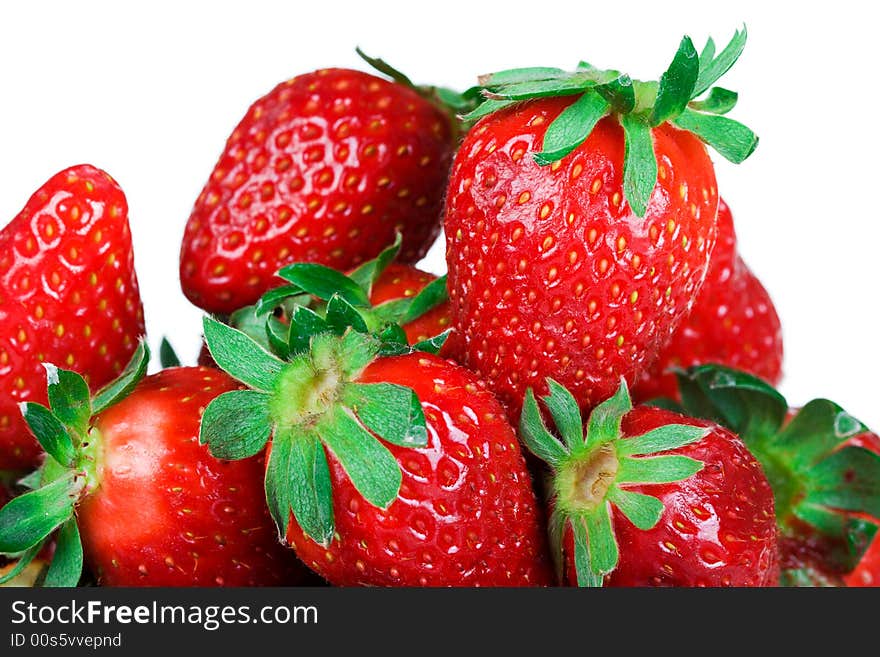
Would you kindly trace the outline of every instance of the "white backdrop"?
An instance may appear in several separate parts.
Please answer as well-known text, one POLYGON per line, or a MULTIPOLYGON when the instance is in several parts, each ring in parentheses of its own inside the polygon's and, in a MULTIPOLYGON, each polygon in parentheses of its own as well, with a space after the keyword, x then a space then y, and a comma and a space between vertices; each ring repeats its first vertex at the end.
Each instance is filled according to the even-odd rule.
MULTIPOLYGON (((762 138, 756 153, 742 165, 733 166, 715 156, 720 190, 734 212, 743 256, 774 297, 783 323, 786 352, 783 392, 795 405, 817 396, 831 397, 873 427, 880 427, 876 374, 880 370, 877 206, 880 142, 876 113, 878 103, 876 30, 870 3, 839 0, 833 3, 709 2, 605 2, 483 2, 447 0, 441 3, 393 2, 170 2, 128 3, 81 0, 77 2, 5 2, 0 13, 0 226, 17 213, 38 185, 63 167, 86 161, 106 170, 121 184, 129 201, 136 260, 151 345, 167 334, 185 362, 193 362, 198 349, 201 315, 180 293, 177 260, 184 223, 230 131, 255 99, 292 75, 327 66, 366 67, 353 52, 356 45, 404 69, 416 81, 466 88, 480 73, 524 65, 572 66, 580 59, 630 72, 634 77, 655 78, 666 67, 683 34, 690 34, 699 49, 710 34, 721 45, 745 22, 750 38, 742 58, 722 83, 740 92, 740 102, 732 116, 752 127, 762 138)), ((421 265, 436 274, 445 271, 442 239, 421 265)))

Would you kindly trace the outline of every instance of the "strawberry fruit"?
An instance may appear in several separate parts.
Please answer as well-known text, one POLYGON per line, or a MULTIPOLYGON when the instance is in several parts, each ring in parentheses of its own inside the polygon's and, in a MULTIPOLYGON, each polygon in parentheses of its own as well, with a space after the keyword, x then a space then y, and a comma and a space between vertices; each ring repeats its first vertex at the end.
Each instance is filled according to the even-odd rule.
POLYGON ((101 387, 119 374, 135 350, 144 330, 144 317, 134 265, 126 198, 117 183, 105 172, 89 165, 77 165, 55 174, 33 194, 19 214, 0 233, 0 469, 26 469, 37 465, 41 449, 27 428, 15 403, 22 401, 46 402, 44 362, 55 362, 81 373, 92 387, 101 387))
POLYGON ((31 479, 34 489, 13 499, 0 510, 0 553, 20 555, 19 568, 24 568, 54 533, 58 544, 45 577, 45 586, 74 586, 79 582, 84 561, 100 586, 244 586, 296 584, 307 571, 280 543, 265 504, 262 490, 263 454, 235 462, 219 461, 197 442, 201 410, 219 394, 241 387, 217 369, 195 367, 166 369, 144 379, 149 353, 141 344, 123 375, 91 397, 83 379, 75 373, 47 365, 50 409, 31 401, 22 405, 23 416, 49 456, 31 479))
POLYGON ((316 262, 344 271, 376 256, 394 237, 395 231, 403 231, 402 261, 410 263, 420 259, 438 236, 442 212, 442 196, 457 138, 455 123, 432 88, 427 95, 399 74, 391 81, 361 71, 335 68, 303 74, 282 83, 254 103, 232 133, 189 218, 180 251, 180 276, 183 292, 195 305, 209 312, 226 314, 256 301, 265 291, 281 282, 274 276, 280 267, 294 261, 316 262))
POLYGON ((759 464, 736 435, 718 425, 648 406, 633 407, 624 381, 613 397, 595 407, 584 427, 576 399, 553 379, 547 381, 550 392, 543 400, 558 430, 558 437, 548 430, 531 388, 527 392, 519 430, 526 446, 552 468, 550 536, 562 580, 574 586, 772 586, 778 583, 777 537, 771 489, 759 464))
POLYGON ((616 71, 600 71, 583 62, 574 73, 548 68, 518 69, 492 74, 481 79, 487 100, 465 118, 478 121, 467 134, 455 157, 447 194, 445 226, 452 321, 462 342, 459 360, 480 374, 507 405, 515 421, 527 387, 544 388, 546 376, 555 378, 574 394, 585 411, 613 394, 622 375, 631 385, 651 362, 691 306, 705 275, 716 237, 717 191, 714 169, 705 142, 733 161, 742 161, 754 150, 758 140, 750 130, 722 115, 732 107, 737 95, 711 86, 738 57, 746 38, 743 30, 716 57, 712 40, 699 57, 687 36, 659 83, 638 82, 616 71), (705 100, 693 100, 708 90, 705 100))
MULTIPOLYGON (((201 438, 219 458, 245 458, 271 441, 265 479, 267 500, 278 528, 302 560, 334 585, 461 586, 517 586, 550 584, 552 579, 537 502, 516 436, 496 398, 466 369, 433 354, 414 351, 404 343, 391 342, 304 314, 302 307, 291 314, 289 359, 281 360, 236 329, 206 317, 203 330, 213 358, 222 368, 252 389, 223 394, 209 405, 202 421, 201 438)), ((328 302, 328 318, 332 321, 332 308, 345 301, 335 295, 328 302)))
POLYGON ((758 376, 775 387, 782 379, 783 345, 781 322, 771 298, 759 279, 753 274, 737 251, 733 217, 727 204, 720 198, 718 213, 718 235, 706 278, 691 310, 674 332, 670 341, 660 352, 658 359, 643 375, 633 390, 633 398, 644 400, 654 397, 676 397, 678 386, 673 369, 711 363, 723 365, 758 376))

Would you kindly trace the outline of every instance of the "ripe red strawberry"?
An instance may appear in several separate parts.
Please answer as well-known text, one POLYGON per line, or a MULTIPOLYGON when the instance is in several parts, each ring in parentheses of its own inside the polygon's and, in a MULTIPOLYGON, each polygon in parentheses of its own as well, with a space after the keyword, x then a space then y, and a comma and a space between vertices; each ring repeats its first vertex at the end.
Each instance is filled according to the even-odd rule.
POLYGON ((720 364, 751 373, 774 385, 778 385, 782 377, 783 347, 781 323, 771 298, 759 280, 751 271, 737 252, 733 215, 724 200, 720 198, 718 213, 718 235, 706 278, 691 310, 679 325, 653 365, 644 373, 633 391, 634 398, 643 400, 663 396, 674 398, 678 388, 675 376, 670 367, 682 368, 709 363, 720 364))
POLYGON ((25 424, 15 403, 25 400, 46 402, 44 362, 55 362, 81 373, 95 389, 118 375, 134 351, 144 330, 144 318, 134 266, 126 198, 117 183, 106 173, 87 164, 65 169, 49 179, 28 201, 20 213, 0 232, 0 469, 25 469, 36 465, 41 451, 25 424))
POLYGON ((482 117, 467 134, 455 158, 447 194, 445 225, 452 321, 462 340, 461 362, 478 372, 503 400, 516 420, 526 387, 542 388, 550 375, 571 390, 584 410, 613 394, 622 375, 631 384, 651 362, 689 308, 703 280, 716 237, 717 190, 713 165, 703 140, 732 160, 741 161, 751 153, 758 140, 748 129, 718 114, 731 108, 729 92, 713 89, 706 101, 694 101, 733 63, 746 38, 742 31, 717 59, 711 43, 699 58, 687 36, 658 87, 583 64, 573 74, 546 68, 503 71, 483 79, 488 100, 469 117, 482 117))
MULTIPOLYGON (((763 467, 774 493, 779 539, 781 583, 787 586, 842 586, 859 575, 857 568, 880 527, 880 445, 867 427, 836 404, 826 399, 814 399, 801 408, 792 408, 780 393, 764 381, 748 373, 721 366, 705 365, 678 371, 681 410, 689 415, 716 421, 738 434, 763 467)), ((864 565, 863 574, 871 569, 870 559, 864 565)))
POLYGON ((527 392, 519 433, 532 452, 546 461, 552 469, 550 534, 562 579, 574 586, 773 586, 778 583, 779 573, 773 494, 761 467, 737 436, 718 425, 645 405, 633 408, 624 381, 615 395, 595 408, 584 426, 576 399, 552 379, 544 401, 560 437, 549 433, 531 389, 527 392))
MULTIPOLYGON (((203 328, 212 355, 221 366, 253 390, 223 394, 207 407, 202 423, 202 438, 220 458, 239 458, 260 449, 272 435, 266 475, 267 497, 274 519, 301 560, 334 585, 433 586, 506 586, 549 585, 552 581, 544 535, 532 483, 513 428, 507 423, 502 406, 470 371, 440 357, 376 339, 373 335, 328 327, 314 330, 306 346, 282 361, 233 328, 206 317, 203 328), (226 420, 237 417, 234 427, 226 420)), ((292 313, 293 334, 297 334, 302 313, 292 313)))
POLYGON ((194 304, 209 312, 226 314, 254 302, 266 291, 281 282, 274 276, 280 267, 294 261, 317 262, 343 271, 377 255, 393 238, 396 230, 403 231, 402 261, 414 262, 423 256, 439 234, 443 193, 457 133, 448 112, 408 83, 389 81, 357 70, 322 69, 292 78, 256 101, 233 131, 190 216, 181 247, 180 275, 183 292, 194 304))
MULTIPOLYGON (((851 587, 875 587, 880 586, 880 534, 876 533, 854 569, 843 577, 844 583, 851 587)), ((874 453, 880 455, 880 436, 872 432, 868 432, 850 439, 847 444, 853 446, 861 447, 874 453)), ((875 518, 873 524, 880 527, 880 518, 875 518)))
POLYGON ((296 584, 306 571, 281 544, 265 505, 262 483, 265 462, 262 454, 237 462, 219 461, 198 443, 200 417, 207 404, 219 394, 240 388, 236 382, 216 369, 196 367, 171 368, 143 378, 149 352, 140 347, 124 376, 89 399, 87 386, 76 373, 48 367, 50 409, 32 402, 23 407, 23 414, 48 453, 37 488, 16 498, 0 510, 0 552, 31 557, 56 529, 59 542, 45 581, 48 586, 74 586, 79 581, 83 560, 101 586, 244 586, 296 584))

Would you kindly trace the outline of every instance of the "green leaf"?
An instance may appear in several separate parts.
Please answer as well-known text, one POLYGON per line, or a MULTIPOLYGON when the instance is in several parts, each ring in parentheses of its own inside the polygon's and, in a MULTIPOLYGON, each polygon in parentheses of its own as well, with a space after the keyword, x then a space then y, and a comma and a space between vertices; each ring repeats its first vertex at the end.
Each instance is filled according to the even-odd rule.
POLYGON ((402 319, 399 323, 404 324, 408 323, 422 316, 429 311, 445 302, 449 300, 447 285, 447 276, 444 275, 432 281, 421 290, 417 295, 412 298, 408 308, 402 319))
POLYGON ((680 114, 687 106, 692 97, 699 73, 700 63, 696 50, 690 38, 686 35, 682 40, 671 64, 661 77, 657 94, 650 120, 651 125, 656 126, 680 114))
POLYGON ((653 138, 650 126, 638 115, 625 114, 620 116, 620 122, 624 130, 625 148, 623 180, 624 196, 637 216, 644 217, 657 179, 658 168, 653 145, 653 138))
POLYGON ((593 569, 586 519, 579 517, 569 519, 573 531, 574 553, 574 560, 578 587, 602 587, 604 576, 593 569))
POLYGON ((590 549, 590 558, 591 570, 598 575, 604 576, 615 569, 619 561, 619 552, 609 513, 608 504, 601 504, 598 508, 586 516, 587 533, 590 549))
POLYGON ((621 384, 614 395, 594 408, 589 417, 587 425, 587 434, 586 443, 587 451, 591 451, 599 445, 613 441, 621 436, 620 427, 623 416, 633 408, 625 380, 621 377, 621 384))
POLYGON ((412 351, 405 332, 397 323, 389 323, 383 328, 379 334, 379 338, 382 344, 379 353, 380 356, 388 356, 401 355, 412 351))
POLYGON ((386 75, 398 83, 411 88, 416 88, 412 82, 409 77, 390 65, 381 58, 374 58, 367 55, 358 47, 355 47, 356 53, 371 66, 378 71, 386 75))
POLYGON ((598 121, 609 112, 610 107, 607 101, 599 94, 587 92, 583 94, 573 103, 564 109, 560 114, 548 127, 543 140, 542 151, 534 155, 535 161, 540 165, 547 165, 564 157, 582 144, 589 136, 598 121))
POLYGON ((81 577, 83 565, 83 550, 79 532, 75 518, 70 518, 60 528, 58 533, 55 551, 43 583, 43 587, 76 587, 81 577))
POLYGON ((394 242, 383 250, 377 257, 362 264, 347 276, 357 283, 367 296, 371 293, 372 287, 391 262, 397 258, 402 244, 402 234, 399 230, 395 232, 394 242))
POLYGON ((612 485, 608 491, 607 500, 618 507, 621 512, 640 530, 648 530, 653 528, 659 521, 664 510, 664 504, 656 497, 622 489, 616 485, 612 485))
POLYGON ((734 108, 738 100, 738 93, 719 87, 713 87, 710 91, 708 97, 701 101, 693 101, 689 103, 689 107, 694 110, 716 114, 726 114, 734 108))
POLYGON ((368 327, 364 318, 358 310, 340 295, 334 294, 327 304, 325 319, 327 326, 338 335, 342 335, 350 327, 356 331, 364 333, 368 331, 368 327))
POLYGON ((342 397, 343 403, 348 406, 366 427, 390 443, 404 447, 425 447, 428 443, 428 437, 425 417, 418 397, 412 389, 404 386, 388 383, 358 384, 353 383, 345 386, 342 397))
POLYGON ((715 44, 710 40, 700 57, 700 72, 691 98, 699 96, 711 86, 732 67, 743 51, 747 38, 747 31, 744 25, 742 31, 737 30, 731 40, 721 53, 715 58, 715 44))
POLYGON ((166 337, 163 336, 160 344, 159 355, 161 368, 165 369, 180 366, 181 362, 173 347, 166 337))
POLYGON ((296 263, 284 267, 278 271, 278 276, 292 283, 307 292, 323 300, 328 301, 335 295, 342 296, 350 305, 367 307, 370 305, 368 297, 359 284, 341 272, 322 265, 311 263, 296 263))
POLYGON ((439 353, 454 329, 450 328, 435 336, 418 342, 413 345, 412 346, 413 351, 418 351, 435 355, 439 353))
POLYGON ((28 490, 33 490, 37 488, 41 485, 44 471, 42 466, 32 472, 21 478, 16 483, 18 486, 28 490))
POLYGON ((583 421, 579 406, 573 395, 563 386, 548 376, 547 382, 550 393, 542 398, 552 417, 558 431, 569 450, 573 451, 584 444, 584 432, 583 421))
POLYGON ((39 443, 48 454, 60 464, 64 466, 69 466, 73 465, 76 453, 72 439, 66 428, 54 414, 47 408, 35 402, 22 402, 19 406, 26 422, 39 443))
POLYGON ((290 318, 289 341, 289 354, 296 354, 308 350, 313 336, 328 332, 330 328, 325 320, 312 310, 303 306, 298 306, 294 310, 290 318))
POLYGON ((671 483, 685 480, 701 470, 704 464, 700 461, 681 455, 668 455, 666 456, 631 458, 625 457, 620 459, 616 482, 623 484, 630 484, 634 483, 649 484, 671 483))
POLYGON ((703 113, 687 108, 680 116, 673 120, 674 124, 683 129, 690 131, 728 160, 737 164, 748 158, 754 151, 758 143, 758 136, 744 125, 724 116, 703 113))
POLYGON ((281 359, 286 360, 290 357, 290 336, 291 326, 282 322, 274 316, 268 316, 266 320, 265 331, 270 351, 281 359))
POLYGON ((60 525, 72 516, 76 496, 73 481, 73 474, 69 473, 47 485, 15 497, 0 509, 0 554, 17 554, 25 551, 39 543, 48 536, 60 525))
POLYGON ((338 346, 343 374, 349 381, 355 378, 376 358, 382 344, 375 336, 351 330, 342 337, 341 343, 337 343, 335 338, 330 338, 327 344, 338 346))
POLYGON ((568 457, 568 452, 561 442, 552 435, 545 425, 532 388, 527 388, 519 423, 519 436, 524 445, 536 456, 552 466, 556 466, 568 457))
MULTIPOLYGON (((252 308, 252 315, 260 321, 265 321, 265 316, 271 313, 285 301, 293 297, 304 296, 302 289, 295 285, 284 285, 270 289, 261 296, 252 308)), ((240 325, 236 328, 242 328, 240 325)))
POLYGON ((15 565, 5 573, 0 574, 0 587, 18 577, 33 560, 42 549, 45 541, 41 541, 17 557, 15 565))
POLYGON ((478 105, 475 109, 470 112, 465 114, 460 117, 461 121, 465 123, 473 123, 484 117, 515 104, 518 101, 506 100, 497 100, 487 99, 478 105))
POLYGON ((559 79, 528 81, 516 83, 490 90, 484 91, 484 95, 491 99, 502 100, 524 100, 545 97, 553 97, 578 94, 595 85, 595 81, 591 80, 586 76, 580 75, 575 75, 559 79))
POLYGON ((338 405, 319 421, 317 431, 322 440, 336 457, 360 494, 374 506, 385 509, 397 498, 402 480, 402 475, 399 464, 389 450, 365 429, 344 407, 338 405))
POLYGON ((616 443, 617 452, 619 456, 632 456, 653 454, 678 448, 699 441, 708 434, 709 430, 703 427, 681 424, 674 424, 659 427, 641 435, 621 440, 616 443))
POLYGON ((845 511, 863 513, 880 519, 880 456, 862 447, 850 446, 833 453, 825 459, 811 467, 807 474, 809 483, 804 503, 819 505, 845 511))
POLYGON ((98 391, 92 399, 92 414, 97 414, 126 397, 143 378, 146 374, 150 358, 150 351, 146 343, 141 339, 131 358, 119 376, 98 391))
MULTIPOLYGON (((561 511, 558 505, 553 505, 548 522, 548 542, 556 576, 557 582, 563 582, 565 571, 565 557, 563 548, 566 528, 569 524, 569 519, 567 515, 561 511)), ((587 564, 588 571, 589 558, 587 555, 583 563, 587 564)), ((576 575, 580 578, 580 570, 576 568, 576 575)), ((575 545, 577 550, 577 537, 575 536, 575 545)), ((585 545, 585 530, 583 534, 584 543, 585 545)), ((577 558, 577 551, 574 557, 577 558)))
POLYGON ((49 405, 58 420, 81 434, 87 433, 91 413, 90 392, 87 384, 82 376, 75 372, 58 368, 50 363, 43 363, 47 376, 49 405))
POLYGON ((549 67, 531 67, 525 68, 510 69, 479 76, 479 83, 484 86, 489 87, 516 84, 524 82, 530 82, 550 80, 567 77, 571 74, 559 68, 549 67))
POLYGON ((223 370, 236 379, 257 390, 265 392, 271 391, 279 374, 284 366, 284 362, 270 353, 243 332, 220 322, 206 315, 203 319, 203 329, 205 341, 214 360, 223 370))
POLYGON ((807 474, 822 460, 829 456, 848 440, 855 436, 869 431, 868 427, 852 416, 838 405, 828 399, 814 399, 802 407, 785 427, 778 433, 774 446, 787 463, 791 463, 794 468, 807 474))
POLYGON ((597 85, 595 89, 611 106, 612 110, 616 113, 625 115, 633 111, 636 105, 636 97, 632 79, 627 74, 623 74, 603 84, 597 85))
POLYGON ((271 434, 273 424, 269 411, 269 395, 251 390, 236 390, 224 393, 214 398, 206 408, 200 423, 199 444, 208 445, 211 454, 218 459, 235 460, 247 458, 256 454, 264 448, 271 434))

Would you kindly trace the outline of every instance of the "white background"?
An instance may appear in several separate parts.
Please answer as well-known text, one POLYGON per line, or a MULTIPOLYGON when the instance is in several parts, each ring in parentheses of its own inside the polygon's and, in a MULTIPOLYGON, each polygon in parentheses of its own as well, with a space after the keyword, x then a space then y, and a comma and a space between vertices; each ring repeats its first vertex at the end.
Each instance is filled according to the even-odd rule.
MULTIPOLYGON (((783 323, 786 353, 783 392, 794 405, 819 396, 832 398, 873 427, 880 427, 876 377, 880 366, 877 190, 880 186, 876 25, 870 3, 842 1, 821 4, 758 2, 483 2, 266 2, 3 2, 0 12, 0 226, 15 216, 35 189, 59 169, 85 161, 111 172, 128 196, 136 259, 151 346, 167 334, 185 362, 193 362, 199 346, 201 313, 182 296, 178 280, 178 253, 182 232, 192 206, 229 133, 253 101, 284 79, 324 66, 366 67, 353 52, 356 44, 404 69, 416 81, 466 88, 479 73, 525 65, 572 67, 580 58, 642 78, 656 78, 668 64, 683 33, 692 36, 699 50, 710 35, 722 46, 743 22, 750 32, 744 55, 721 84, 740 92, 740 103, 731 116, 751 126, 762 138, 756 153, 737 167, 714 155, 720 190, 734 212, 742 254, 773 296, 783 323)), ((437 274, 446 270, 441 239, 421 265, 437 274)))

